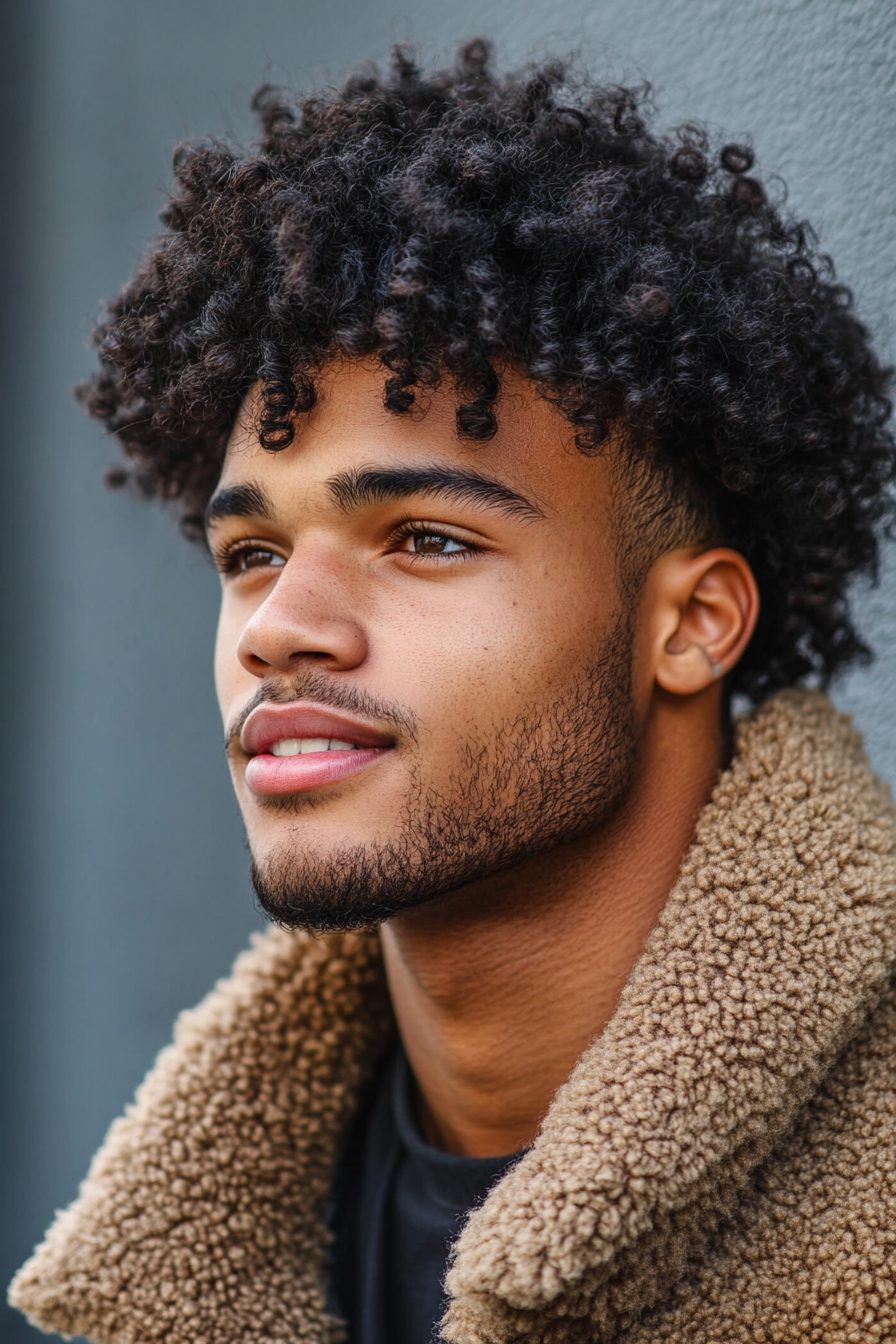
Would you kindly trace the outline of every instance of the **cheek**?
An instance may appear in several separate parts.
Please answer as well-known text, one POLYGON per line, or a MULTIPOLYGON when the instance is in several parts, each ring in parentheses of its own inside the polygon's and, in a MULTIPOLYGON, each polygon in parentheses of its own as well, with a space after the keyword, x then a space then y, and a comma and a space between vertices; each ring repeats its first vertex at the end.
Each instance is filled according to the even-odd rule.
POLYGON ((451 737, 486 734, 499 724, 528 713, 560 691, 585 663, 607 625, 615 619, 615 600, 591 575, 570 583, 567 576, 543 568, 539 573, 507 579, 485 587, 472 586, 469 593, 430 609, 424 606, 393 612, 393 622, 385 621, 373 647, 382 651, 384 662, 390 663, 388 678, 397 697, 415 708, 428 739, 440 738, 440 750, 451 737))

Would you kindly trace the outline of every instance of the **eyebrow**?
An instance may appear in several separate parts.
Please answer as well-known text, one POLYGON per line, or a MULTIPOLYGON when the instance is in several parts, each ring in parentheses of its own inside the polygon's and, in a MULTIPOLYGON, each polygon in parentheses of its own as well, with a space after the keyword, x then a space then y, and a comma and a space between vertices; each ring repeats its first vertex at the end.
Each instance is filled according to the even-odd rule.
POLYGON ((484 506, 502 513, 506 516, 531 519, 544 517, 542 510, 530 499, 495 480, 473 471, 447 466, 421 467, 411 466, 398 466, 386 468, 361 468, 338 474, 326 481, 333 499, 343 511, 349 512, 371 504, 404 499, 416 495, 438 496, 455 501, 484 506))
POLYGON ((215 492, 209 501, 205 511, 204 519, 206 531, 215 522, 230 517, 255 517, 271 521, 273 514, 273 508, 267 495, 260 485, 252 482, 223 488, 215 492))

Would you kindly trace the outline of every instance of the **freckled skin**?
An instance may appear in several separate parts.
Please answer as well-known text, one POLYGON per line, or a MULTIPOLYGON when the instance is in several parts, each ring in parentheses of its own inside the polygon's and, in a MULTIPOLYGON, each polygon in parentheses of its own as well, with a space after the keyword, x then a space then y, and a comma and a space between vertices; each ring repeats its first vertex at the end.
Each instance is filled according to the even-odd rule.
MULTIPOLYGON (((513 371, 505 372, 495 439, 485 444, 462 441, 455 433, 456 396, 448 385, 426 397, 412 416, 392 416, 382 406, 383 371, 378 365, 349 361, 325 369, 315 410, 303 417, 293 446, 278 454, 264 453, 253 434, 251 397, 229 444, 219 487, 256 482, 272 502, 271 519, 225 517, 210 532, 215 552, 252 543, 272 561, 224 577, 215 676, 225 726, 233 723, 261 685, 311 673, 404 708, 417 727, 371 768, 282 808, 266 806, 246 787, 246 754, 232 747, 231 767, 254 858, 281 862, 298 848, 323 865, 335 849, 379 843, 398 833, 410 792, 421 784, 442 797, 456 790, 464 769, 464 746, 524 717, 568 683, 619 617, 624 598, 617 567, 618 510, 625 507, 607 461, 578 454, 567 422, 513 371), (485 474, 534 502, 539 514, 525 517, 446 498, 381 501, 350 512, 339 509, 325 483, 336 474, 367 467, 448 464, 485 474), (406 520, 453 539, 450 554, 416 554, 417 539, 394 540, 406 520)), ((511 1152, 530 1141, 552 1095, 590 1039, 600 1031, 668 893, 723 756, 719 681, 711 667, 731 668, 750 638, 758 607, 752 574, 736 553, 690 546, 659 557, 647 576, 633 615, 632 702, 638 730, 635 781, 611 824, 392 919, 381 932, 395 1012, 420 1090, 421 1118, 430 1141, 475 1156, 511 1152)))

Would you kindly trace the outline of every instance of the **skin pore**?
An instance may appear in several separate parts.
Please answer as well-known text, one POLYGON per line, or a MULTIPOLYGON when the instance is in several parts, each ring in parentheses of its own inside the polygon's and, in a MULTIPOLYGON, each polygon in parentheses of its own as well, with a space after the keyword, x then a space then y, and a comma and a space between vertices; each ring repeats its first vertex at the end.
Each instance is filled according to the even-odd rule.
MULTIPOLYGON (((339 875, 401 867, 389 880, 431 898, 397 912, 380 927, 384 959, 400 1033, 418 1086, 421 1122, 429 1141, 447 1150, 479 1157, 511 1153, 530 1143, 554 1093, 613 1012, 620 990, 662 908, 724 759, 720 681, 744 650, 759 614, 756 585, 744 559, 728 549, 684 545, 657 558, 633 600, 619 574, 618 527, 624 502, 608 457, 588 458, 574 450, 570 425, 519 374, 504 370, 496 436, 486 444, 460 440, 455 429, 456 394, 448 383, 423 397, 411 416, 393 416, 382 405, 384 371, 377 362, 335 361, 320 374, 316 408, 301 418, 293 445, 276 455, 258 446, 250 396, 232 436, 209 518, 209 541, 223 577, 215 675, 233 775, 257 871, 329 893, 339 875), (469 819, 467 847, 485 858, 468 877, 426 892, 426 872, 462 873, 464 817, 469 819), (347 739, 326 755, 289 756, 299 739, 347 739), (514 842, 498 860, 481 836, 513 828, 514 842), (594 725, 581 731, 582 687, 593 696, 594 725), (624 718, 626 750, 606 747, 624 718), (531 840, 519 835, 531 796, 531 840), (556 793, 575 799, 575 808, 556 806, 556 793)), ((349 902, 355 889, 345 877, 339 899, 349 902)))

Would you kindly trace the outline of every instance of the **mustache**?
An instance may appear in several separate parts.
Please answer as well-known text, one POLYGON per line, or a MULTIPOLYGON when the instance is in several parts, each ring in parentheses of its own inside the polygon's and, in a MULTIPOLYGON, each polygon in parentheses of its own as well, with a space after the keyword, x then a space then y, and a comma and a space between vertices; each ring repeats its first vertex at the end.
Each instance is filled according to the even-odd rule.
POLYGON ((300 700, 309 700, 320 705, 354 715, 360 718, 393 728, 397 733, 414 740, 417 734, 417 720, 412 711, 394 702, 384 700, 358 688, 333 682, 328 675, 308 672, 291 678, 269 678, 262 682, 254 694, 228 725, 225 732, 224 749, 228 753, 237 746, 244 726, 251 713, 262 703, 287 703, 300 700))

